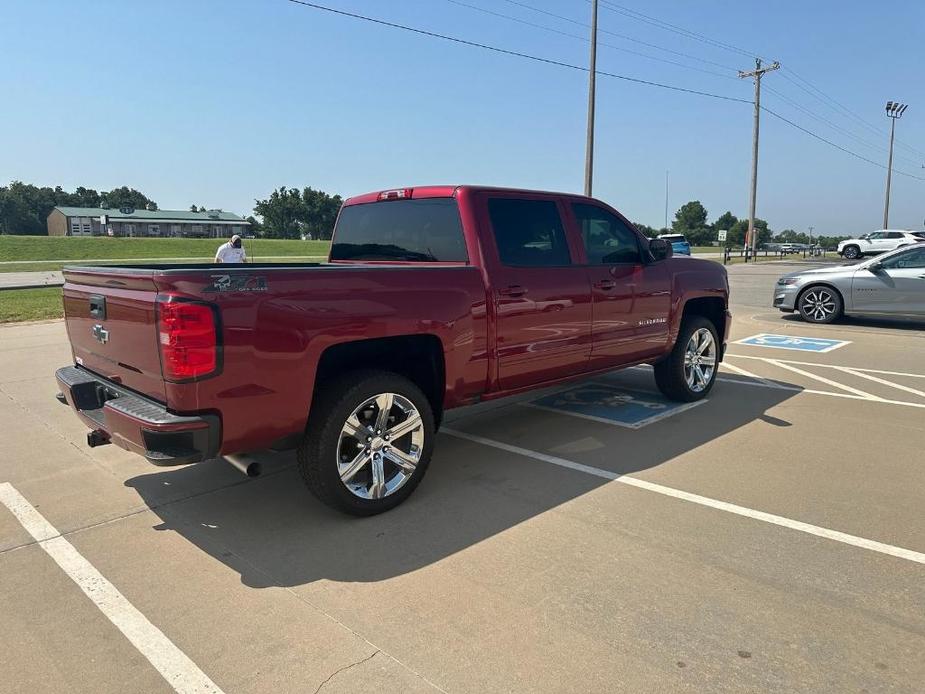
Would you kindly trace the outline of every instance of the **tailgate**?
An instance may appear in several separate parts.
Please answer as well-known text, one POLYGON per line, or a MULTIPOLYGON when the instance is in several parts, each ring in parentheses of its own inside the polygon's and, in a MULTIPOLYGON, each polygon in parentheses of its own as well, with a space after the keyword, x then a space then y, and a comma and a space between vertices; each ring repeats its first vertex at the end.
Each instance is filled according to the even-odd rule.
POLYGON ((154 399, 166 402, 157 338, 156 311, 157 290, 151 270, 87 268, 64 270, 65 284, 63 290, 66 325, 76 363, 104 377, 154 399))

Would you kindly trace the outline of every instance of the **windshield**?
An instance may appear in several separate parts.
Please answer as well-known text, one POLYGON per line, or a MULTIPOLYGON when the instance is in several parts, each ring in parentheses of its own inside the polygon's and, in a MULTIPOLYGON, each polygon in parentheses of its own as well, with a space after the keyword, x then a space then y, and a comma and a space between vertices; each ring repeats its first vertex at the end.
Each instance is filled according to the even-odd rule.
POLYGON ((444 261, 465 263, 468 259, 461 223, 455 198, 432 198, 388 201, 346 206, 340 213, 333 237, 330 260, 390 260, 432 262, 444 261))

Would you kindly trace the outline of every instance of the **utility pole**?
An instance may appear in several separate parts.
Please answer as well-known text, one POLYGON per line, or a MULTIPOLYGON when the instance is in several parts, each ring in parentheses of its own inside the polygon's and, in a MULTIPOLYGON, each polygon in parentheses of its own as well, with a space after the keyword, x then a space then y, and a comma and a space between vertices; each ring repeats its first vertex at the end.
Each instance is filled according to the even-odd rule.
POLYGON ((814 245, 813 244, 813 234, 814 226, 809 226, 808 228, 809 234, 810 246, 814 245))
POLYGON ((670 171, 666 170, 665 201, 665 220, 664 227, 667 233, 668 227, 668 220, 669 198, 669 172, 670 171))
POLYGON ((751 247, 753 258, 757 250, 757 235, 754 228, 756 206, 757 178, 759 145, 760 109, 760 96, 761 78, 766 73, 780 68, 780 64, 776 61, 770 65, 763 68, 761 58, 756 58, 756 69, 752 71, 739 71, 738 76, 742 78, 754 77, 755 86, 752 167, 749 212, 749 223, 747 235, 747 242, 751 247))
POLYGON ((889 152, 884 213, 883 224, 884 229, 888 229, 891 180, 894 137, 896 120, 900 119, 908 106, 898 102, 888 101, 886 105, 886 111, 887 115, 891 120, 891 128, 889 152))
POLYGON ((589 72, 589 96, 587 126, 587 134, 584 193, 588 196, 592 196, 593 166, 594 144, 595 108, 597 33, 598 0, 592 0, 591 46, 589 72))

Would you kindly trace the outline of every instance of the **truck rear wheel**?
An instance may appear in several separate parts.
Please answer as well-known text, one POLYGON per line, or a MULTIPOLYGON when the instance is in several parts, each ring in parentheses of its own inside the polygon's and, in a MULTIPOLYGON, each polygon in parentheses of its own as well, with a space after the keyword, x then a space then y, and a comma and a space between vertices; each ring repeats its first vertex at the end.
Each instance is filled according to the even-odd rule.
POLYGON ((719 364, 719 342, 714 324, 703 316, 689 316, 683 320, 675 346, 669 356, 654 366, 655 381, 660 391, 667 397, 675 401, 688 402, 699 400, 706 396, 713 387, 719 364))
POLYGON ((400 375, 381 371, 355 371, 325 385, 316 397, 306 434, 297 452, 299 470, 310 491, 325 504, 352 515, 367 516, 390 510, 410 496, 425 474, 432 453, 435 431, 433 411, 428 399, 414 383, 400 375))

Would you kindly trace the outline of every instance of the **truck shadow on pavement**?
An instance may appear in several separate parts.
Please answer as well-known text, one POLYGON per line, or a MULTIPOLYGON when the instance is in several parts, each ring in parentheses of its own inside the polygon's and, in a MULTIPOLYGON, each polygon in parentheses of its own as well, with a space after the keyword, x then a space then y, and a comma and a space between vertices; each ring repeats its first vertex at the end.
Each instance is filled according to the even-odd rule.
MULTIPOLYGON (((257 588, 274 586, 293 587, 324 579, 345 582, 374 582, 406 574, 438 562, 610 483, 604 479, 441 433, 428 473, 412 497, 393 511, 370 518, 353 518, 334 511, 316 501, 302 484, 291 453, 265 455, 263 476, 249 481, 221 459, 137 476, 127 481, 162 521, 155 529, 175 532, 240 574, 242 583, 257 588)), ((756 426, 781 427, 789 423, 765 413, 797 393, 793 391, 718 383, 708 402, 636 431, 566 415, 509 404, 453 421, 452 428, 622 474, 629 474, 655 467, 754 422, 756 426)), ((648 388, 652 375, 636 373, 626 382, 631 383, 643 375, 648 388)), ((729 459, 730 475, 737 475, 737 460, 729 459)))

